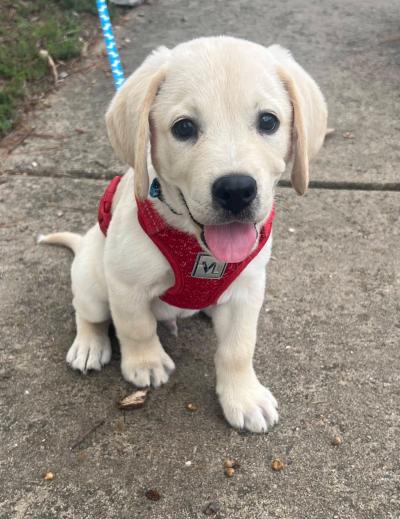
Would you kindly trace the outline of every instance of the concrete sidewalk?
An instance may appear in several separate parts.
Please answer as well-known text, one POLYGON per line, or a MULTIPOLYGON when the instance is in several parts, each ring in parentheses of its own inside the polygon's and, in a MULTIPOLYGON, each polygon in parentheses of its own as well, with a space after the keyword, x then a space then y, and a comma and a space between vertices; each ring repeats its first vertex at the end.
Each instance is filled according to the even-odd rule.
MULTIPOLYGON (((374 0, 351 0, 344 2, 327 0, 311 3, 307 0, 292 0, 288 2, 221 0, 214 2, 195 0, 163 0, 134 10, 116 31, 118 41, 122 45, 121 56, 127 73, 133 71, 153 49, 161 45, 173 46, 180 42, 199 36, 226 34, 247 38, 265 45, 279 43, 290 49, 295 57, 318 82, 328 102, 330 113, 330 125, 336 129, 323 156, 317 158, 313 174, 313 179, 341 181, 399 182, 398 171, 394 166, 399 157, 400 104, 399 99, 399 5, 391 0, 382 0, 378 3, 374 0)), ((105 133, 104 114, 114 90, 106 59, 99 68, 99 57, 95 56, 82 66, 83 72, 67 78, 61 91, 49 97, 47 101, 51 106, 40 111, 31 121, 37 133, 55 136, 54 141, 32 136, 9 157, 4 166, 6 170, 63 176, 69 174, 103 177, 115 171, 121 171, 121 166, 114 157, 105 133)))
MULTIPOLYGON (((160 329, 161 340, 178 367, 169 384, 151 393, 144 409, 123 413, 116 408, 117 399, 133 390, 121 377, 116 343, 111 364, 101 372, 84 377, 66 367, 65 356, 75 334, 71 302, 69 269, 72 255, 63 249, 38 247, 34 240, 37 233, 65 229, 83 232, 95 221, 97 204, 106 182, 100 178, 117 172, 122 167, 111 156, 104 133, 103 114, 112 93, 111 80, 99 69, 71 77, 62 89, 51 97, 51 106, 35 118, 36 132, 68 137, 54 142, 32 138, 13 152, 6 163, 7 174, 0 177, 0 238, 1 242, 0 319, 2 338, 0 347, 1 435, 0 518, 128 518, 161 519, 202 518, 210 501, 217 512, 212 517, 231 519, 399 519, 400 503, 400 392, 400 283, 399 268, 400 248, 399 193, 312 189, 304 199, 287 189, 280 189, 274 243, 274 261, 270 262, 267 300, 261 315, 255 365, 261 380, 270 387, 280 404, 281 423, 267 435, 242 434, 226 426, 214 392, 213 354, 216 340, 209 321, 201 316, 181 322, 178 339, 160 329), (236 458, 241 466, 233 478, 224 477, 223 462, 226 457, 236 458), (272 458, 282 458, 286 467, 279 473, 271 469, 272 458), (149 501, 144 494, 154 488, 162 495, 159 501, 149 501), (336 434, 344 438, 340 447, 330 444, 336 434), (43 481, 43 472, 53 471, 55 480, 43 481), (188 401, 199 406, 196 413, 186 411, 188 401)), ((290 47, 321 84, 331 108, 331 125, 337 130, 312 169, 314 179, 398 182, 399 136, 398 70, 394 66, 396 59, 396 9, 392 1, 332 3, 323 1, 314 6, 302 0, 285 3, 222 1, 216 3, 165 0, 133 11, 118 37, 130 39, 123 50, 124 61, 133 69, 156 44, 171 44, 197 35, 223 32, 248 37, 262 43, 277 41, 290 47)))

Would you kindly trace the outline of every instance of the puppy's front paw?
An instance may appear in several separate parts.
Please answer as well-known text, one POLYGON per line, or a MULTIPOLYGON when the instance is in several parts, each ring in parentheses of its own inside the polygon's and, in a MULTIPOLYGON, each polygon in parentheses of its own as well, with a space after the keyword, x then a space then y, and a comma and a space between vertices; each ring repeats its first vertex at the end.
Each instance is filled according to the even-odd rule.
POLYGON ((106 335, 101 335, 81 336, 77 335, 67 354, 66 360, 69 365, 74 369, 80 370, 84 374, 91 370, 101 371, 102 366, 110 362, 111 356, 111 347, 109 337, 106 335))
POLYGON ((140 355, 134 352, 125 353, 122 355, 121 366, 122 376, 128 381, 138 387, 152 386, 157 387, 167 382, 170 374, 174 371, 175 365, 173 361, 161 347, 155 351, 148 351, 140 355))
POLYGON ((272 393, 259 382, 255 376, 249 381, 234 381, 217 385, 217 391, 224 414, 227 420, 233 427, 257 433, 265 432, 271 427, 278 422, 277 402, 272 393))

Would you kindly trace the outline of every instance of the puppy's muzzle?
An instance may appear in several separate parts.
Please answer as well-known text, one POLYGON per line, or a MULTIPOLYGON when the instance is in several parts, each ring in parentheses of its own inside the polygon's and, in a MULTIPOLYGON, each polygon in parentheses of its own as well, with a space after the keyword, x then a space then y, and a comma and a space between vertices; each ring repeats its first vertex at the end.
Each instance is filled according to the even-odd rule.
POLYGON ((257 183, 251 176, 243 174, 230 174, 219 177, 212 185, 212 196, 214 204, 235 215, 239 214, 251 204, 257 195, 257 183))

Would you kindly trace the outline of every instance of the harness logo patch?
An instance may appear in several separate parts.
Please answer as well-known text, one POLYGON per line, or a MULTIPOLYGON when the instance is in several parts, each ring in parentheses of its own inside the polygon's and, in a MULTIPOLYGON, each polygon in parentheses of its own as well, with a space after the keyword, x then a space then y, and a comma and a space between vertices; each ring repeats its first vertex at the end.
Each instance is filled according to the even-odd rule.
POLYGON ((198 253, 195 264, 192 273, 192 277, 196 278, 217 279, 221 279, 226 269, 227 264, 218 262, 214 257, 206 253, 198 253))

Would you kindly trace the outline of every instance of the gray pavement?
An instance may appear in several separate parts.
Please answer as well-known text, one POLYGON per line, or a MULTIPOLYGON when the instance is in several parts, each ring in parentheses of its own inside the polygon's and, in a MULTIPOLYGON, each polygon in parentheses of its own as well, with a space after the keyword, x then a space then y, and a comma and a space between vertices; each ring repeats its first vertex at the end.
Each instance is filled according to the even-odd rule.
MULTIPOLYGON (((209 321, 201 316, 181 322, 178 339, 160 329, 161 339, 178 367, 169 384, 151 393, 144 409, 123 413, 114 404, 133 389, 121 378, 117 343, 111 363, 101 373, 82 376, 66 367, 65 354, 74 337, 69 274, 71 255, 67 250, 35 246, 36 233, 64 229, 84 232, 95 220, 98 199, 106 183, 99 178, 119 172, 121 165, 111 157, 104 132, 103 113, 112 93, 111 81, 100 68, 73 76, 50 99, 50 106, 32 119, 39 133, 68 136, 65 140, 30 139, 11 154, 6 163, 7 174, 0 176, 0 324, 2 332, 0 347, 0 518, 201 518, 209 501, 220 510, 212 517, 242 519, 400 519, 400 390, 400 270, 399 193, 314 189, 303 199, 286 189, 279 190, 273 258, 270 264, 267 297, 260 321, 255 366, 262 381, 270 387, 280 403, 281 423, 267 435, 250 435, 230 429, 224 421, 214 393, 213 353, 216 341, 209 321), (238 458, 241 466, 232 479, 224 477, 223 462, 226 457, 238 458), (271 470, 272 458, 281 458, 286 466, 281 473, 271 470), (161 500, 152 502, 144 496, 147 489, 157 489, 161 500), (330 444, 336 434, 344 439, 340 447, 330 444), (196 413, 186 411, 188 401, 199 406, 196 413), (42 480, 47 470, 56 474, 53 481, 42 480)), ((397 51, 400 43, 395 2, 294 2, 206 2, 169 0, 133 10, 118 36, 129 39, 122 52, 128 69, 138 65, 149 50, 161 43, 171 44, 198 35, 223 32, 248 37, 262 43, 277 41, 291 48, 322 85, 331 109, 330 124, 337 129, 313 167, 313 179, 343 181, 398 182, 399 120, 397 51), (352 140, 342 136, 351 131, 352 140)))
MULTIPOLYGON (((291 49, 297 59, 314 77, 320 85, 328 102, 330 113, 330 125, 337 130, 326 147, 324 155, 319 157, 314 165, 313 178, 332 181, 399 182, 398 172, 400 116, 399 67, 400 63, 399 3, 392 0, 369 0, 329 1, 291 0, 287 2, 258 0, 250 2, 240 1, 161 0, 132 11, 116 30, 118 41, 122 44, 121 55, 127 73, 133 71, 151 50, 160 45, 172 46, 182 41, 204 35, 229 34, 250 39, 265 45, 279 43, 291 49)), ((88 60, 81 74, 74 74, 65 80, 65 86, 48 99, 49 108, 40 109, 31 122, 39 133, 66 138, 52 141, 32 136, 13 152, 5 164, 5 169, 52 175, 82 174, 100 177, 121 170, 121 166, 114 157, 105 134, 104 113, 113 93, 113 86, 105 59, 100 68, 88 65, 99 65, 99 58, 95 56, 88 60), (76 133, 77 129, 86 133, 76 133)))

